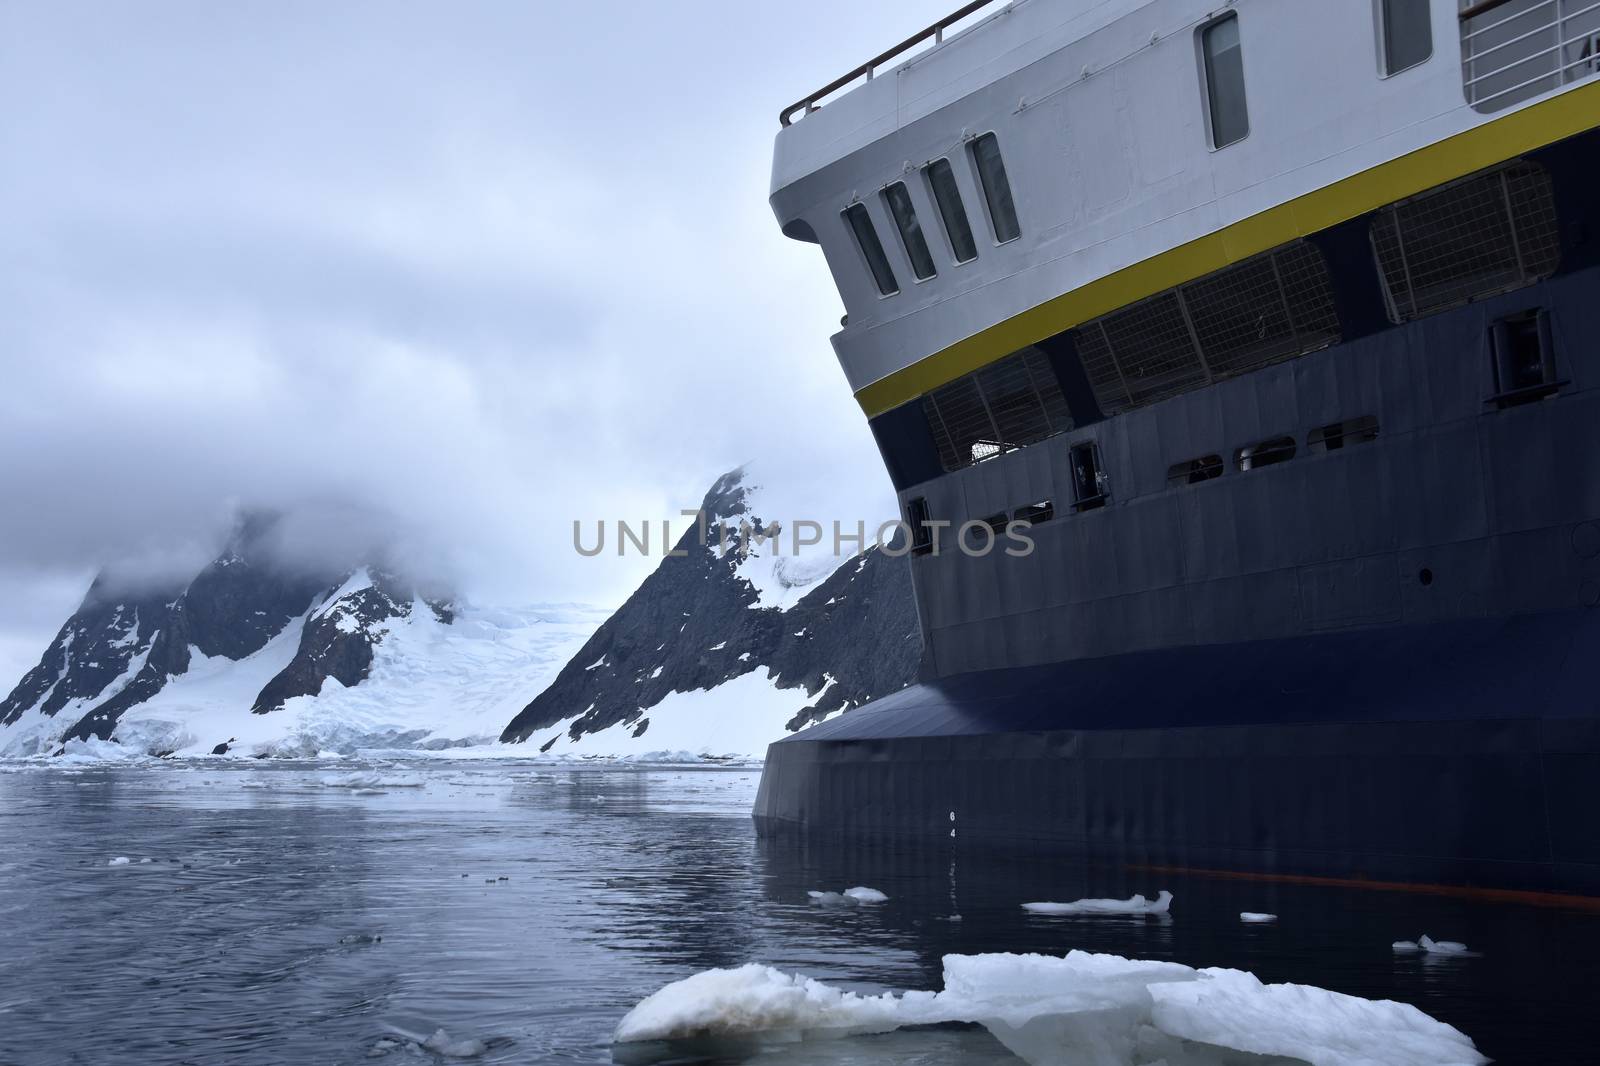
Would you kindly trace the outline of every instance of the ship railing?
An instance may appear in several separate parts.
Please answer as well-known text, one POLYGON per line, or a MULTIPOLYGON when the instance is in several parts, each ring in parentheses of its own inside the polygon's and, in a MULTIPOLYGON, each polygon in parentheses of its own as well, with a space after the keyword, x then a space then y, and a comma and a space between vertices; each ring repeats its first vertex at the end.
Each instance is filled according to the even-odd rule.
POLYGON ((1478 0, 1460 10, 1464 79, 1468 101, 1475 109, 1492 111, 1595 73, 1600 67, 1600 2, 1573 0, 1478 0), (1499 11, 1503 16, 1479 25, 1479 20, 1499 11))
POLYGON ((1011 2, 1009 0, 974 0, 956 11, 782 110, 779 115, 782 127, 788 127, 797 113, 808 114, 818 109, 825 98, 859 79, 871 81, 879 68, 931 39, 935 45, 943 42, 946 34, 953 26, 982 9, 998 4, 1011 2))

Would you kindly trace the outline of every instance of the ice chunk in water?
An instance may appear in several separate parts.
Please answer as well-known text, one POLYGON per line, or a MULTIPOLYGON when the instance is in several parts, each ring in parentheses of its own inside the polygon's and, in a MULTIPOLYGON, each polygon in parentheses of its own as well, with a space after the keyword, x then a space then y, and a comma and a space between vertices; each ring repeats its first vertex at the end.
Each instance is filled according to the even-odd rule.
MULTIPOLYGON (((1014 1053, 1033 1066, 1232 1066, 1297 1063, 1315 1066, 1474 1066, 1486 1062, 1465 1035, 1406 1004, 1366 1000, 1300 984, 1264 985, 1252 974, 1073 951, 1064 957, 1020 955, 945 956, 945 991, 863 996, 758 965, 704 972, 661 989, 629 1012, 616 1031, 617 1044, 762 1037, 777 1042, 881 1032, 907 1025, 964 1022, 981 1024, 1014 1053)), ((664 1045, 662 1059, 677 1053, 664 1045)))
POLYGON ((1465 956, 1473 954, 1464 943, 1449 941, 1435 941, 1425 935, 1417 941, 1397 941, 1392 943, 1392 950, 1397 953, 1407 954, 1419 952, 1447 956, 1465 956))
POLYGON ((1256 1054, 1298 1058, 1318 1066, 1350 1066, 1378 1062, 1389 1066, 1434 1066, 1487 1063, 1467 1036, 1410 1005, 1387 1000, 1372 1001, 1311 986, 1291 984, 1264 985, 1251 973, 1222 969, 1204 969, 1199 982, 1152 986, 1154 1024, 1159 1030, 1174 1037, 1256 1054))
POLYGON ((829 891, 810 890, 807 894, 811 901, 816 904, 827 907, 848 907, 857 906, 860 901, 844 893, 829 891))
POLYGON ((791 975, 756 963, 737 968, 705 971, 669 985, 643 1000, 621 1020, 613 1038, 616 1043, 678 1040, 733 1035, 770 1034, 797 1039, 891 1031, 904 1023, 900 999, 888 993, 870 998, 839 990, 797 974, 791 975))
POLYGON ((110 866, 116 866, 127 865, 131 863, 130 857, 120 856, 111 859, 107 865, 110 866))
POLYGON ((1418 940, 1418 947, 1423 951, 1431 954, 1448 955, 1465 955, 1470 954, 1467 947, 1464 943, 1451 941, 1434 941, 1425 934, 1418 940))
POLYGON ((457 1039, 450 1037, 444 1029, 439 1028, 420 1045, 425 1049, 447 1058, 470 1058, 482 1055, 487 1048, 483 1041, 471 1038, 457 1039))
POLYGON ((421 788, 426 785, 422 779, 388 776, 371 773, 352 773, 345 775, 323 778, 321 782, 325 787, 350 789, 355 794, 370 794, 393 788, 421 788))
POLYGON ((1240 920, 1245 923, 1271 923, 1277 921, 1277 915, 1269 913, 1259 912, 1247 912, 1240 912, 1240 920))
POLYGON ((869 887, 860 886, 847 889, 842 894, 861 903, 879 903, 888 901, 887 895, 879 890, 869 887))
POLYGON ((1161 890, 1156 901, 1147 900, 1142 894, 1136 894, 1127 900, 1107 899, 1086 899, 1070 902, 1039 902, 1022 904, 1023 908, 1031 913, 1050 916, 1075 915, 1158 915, 1168 913, 1173 897, 1169 891, 1161 890))

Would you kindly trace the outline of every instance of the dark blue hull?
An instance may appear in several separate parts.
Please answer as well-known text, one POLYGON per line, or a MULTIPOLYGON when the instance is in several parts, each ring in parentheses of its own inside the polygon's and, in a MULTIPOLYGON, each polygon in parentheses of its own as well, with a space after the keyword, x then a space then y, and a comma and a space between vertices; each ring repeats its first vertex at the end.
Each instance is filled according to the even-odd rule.
POLYGON ((755 813, 760 831, 934 842, 958 832, 964 844, 1067 853, 1120 864, 1588 895, 1600 894, 1600 816, 1593 798, 1600 772, 1600 716, 1593 669, 1600 660, 1600 611, 1567 611, 1497 620, 1477 620, 1220 646, 1192 647, 965 675, 918 685, 771 745, 755 813))
MULTIPOLYGON (((1029 516, 1034 551, 1019 557, 926 549, 911 560, 924 641, 923 683, 772 745, 755 814, 762 830, 937 839, 1060 851, 1134 865, 1600 895, 1600 684, 1600 196, 1600 130, 1593 130, 1406 202, 1308 235, 1294 253, 1320 263, 1337 328, 1257 369, 1222 377, 1198 370, 1158 398, 1135 401, 1098 381, 1114 348, 1137 379, 1207 352, 1202 330, 1157 331, 1164 304, 1148 301, 1040 343, 1022 368, 1039 375, 1042 352, 1071 416, 1071 428, 981 459, 935 447, 934 424, 954 434, 943 406, 902 405, 871 423, 906 512, 961 527, 1029 516), (1401 232, 1430 265, 1385 266, 1379 249, 1401 232), (1543 191, 1512 195, 1512 173, 1543 191)), ((1200 322, 1237 316, 1252 284, 1238 266, 1162 297, 1200 322)), ((994 386, 1006 403, 985 407, 996 431, 1020 401, 994 386)))

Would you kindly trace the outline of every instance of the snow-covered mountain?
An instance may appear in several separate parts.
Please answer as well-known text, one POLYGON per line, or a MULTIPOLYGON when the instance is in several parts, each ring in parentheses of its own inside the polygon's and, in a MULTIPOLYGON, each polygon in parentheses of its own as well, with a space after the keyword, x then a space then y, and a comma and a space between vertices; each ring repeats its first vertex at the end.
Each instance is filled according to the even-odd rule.
POLYGON ((461 606, 424 594, 386 568, 372 563, 337 570, 285 563, 273 549, 277 518, 257 515, 246 519, 218 557, 182 586, 127 590, 106 575, 99 578, 41 658, 0 706, 0 755, 48 753, 73 740, 112 740, 146 753, 303 755, 368 747, 440 747, 493 741, 530 691, 537 691, 604 617, 604 611, 571 604, 510 611, 461 606))
POLYGON ((42 656, 0 706, 0 756, 50 754, 73 742, 112 742, 145 754, 313 755, 327 751, 442 748, 508 742, 517 755, 644 755, 658 752, 756 755, 784 733, 902 687, 915 677, 921 646, 906 560, 878 551, 833 553, 831 543, 795 550, 791 527, 803 513, 742 468, 720 478, 704 499, 705 532, 693 527, 616 613, 570 603, 508 610, 463 603, 425 591, 379 560, 333 566, 286 562, 277 537, 279 518, 259 515, 247 519, 216 558, 186 582, 134 587, 103 574, 42 656))
POLYGON ((553 753, 619 753, 687 749, 760 753, 786 730, 794 730, 907 685, 915 678, 922 649, 907 560, 876 549, 834 555, 831 528, 823 544, 796 552, 792 528, 811 512, 762 485, 760 476, 742 467, 721 477, 703 499, 704 529, 690 528, 642 585, 507 727, 501 738, 553 753))

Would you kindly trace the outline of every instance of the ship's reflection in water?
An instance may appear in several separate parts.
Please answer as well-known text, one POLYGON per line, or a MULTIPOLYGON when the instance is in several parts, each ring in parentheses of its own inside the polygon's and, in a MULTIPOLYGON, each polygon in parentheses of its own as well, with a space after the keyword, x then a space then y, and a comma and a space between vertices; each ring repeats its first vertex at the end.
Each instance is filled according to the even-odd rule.
MULTIPOLYGON (((756 772, 561 768, 504 762, 344 764, 70 770, 0 766, 0 1063, 136 1062, 140 1063, 611 1062, 611 1031, 630 1007, 664 985, 704 969, 758 961, 858 991, 938 989, 945 953, 1092 951, 1251 970, 1264 980, 1309 983, 1364 997, 1404 1000, 1467 1033, 1500 1062, 1587 1062, 1597 1052, 1589 1029, 1600 984, 1600 914, 1422 896, 1148 874, 990 855, 953 845, 922 851, 757 842, 748 817, 756 772), (1154 893, 1165 887, 1177 896, 1169 918, 1040 918, 1023 913, 1021 902, 1154 893), (1474 957, 1396 956, 1390 943, 1424 935, 1467 942, 1474 957), (817 907, 806 892, 873 886, 891 898, 875 906, 817 907), (1276 925, 1241 924, 1241 910, 1278 913, 1276 925)), ((1015 1061, 981 1028, 906 1032, 748 1052, 762 1063, 1015 1061)))

